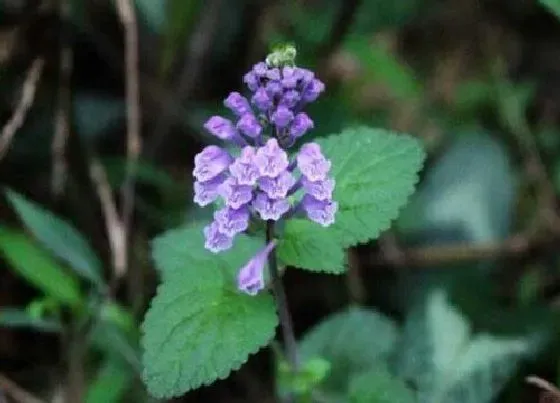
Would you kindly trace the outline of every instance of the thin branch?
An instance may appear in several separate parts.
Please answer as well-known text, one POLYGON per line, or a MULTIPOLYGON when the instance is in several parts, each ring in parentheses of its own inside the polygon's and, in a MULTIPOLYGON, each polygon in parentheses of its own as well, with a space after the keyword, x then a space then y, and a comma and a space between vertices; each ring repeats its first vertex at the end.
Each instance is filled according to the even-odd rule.
POLYGON ((525 378, 526 382, 533 385, 537 387, 543 391, 549 393, 551 397, 555 398, 555 401, 560 402, 560 390, 555 386, 549 382, 539 377, 535 376, 529 376, 525 378))
POLYGON ((0 160, 5 156, 17 130, 22 126, 27 115, 34 101, 37 87, 43 71, 44 61, 42 58, 38 58, 33 61, 31 66, 27 72, 25 80, 23 84, 22 94, 20 99, 13 114, 9 120, 4 126, 0 135, 0 160))
POLYGON ((21 403, 44 403, 44 401, 36 397, 29 392, 25 390, 4 375, 0 373, 0 389, 4 391, 8 395, 12 397, 16 402, 21 403))
POLYGON ((124 257, 115 268, 117 278, 121 277, 126 273, 128 266, 129 236, 131 231, 132 217, 134 209, 135 177, 136 169, 141 150, 141 118, 139 88, 138 30, 134 7, 131 0, 117 0, 116 4, 125 33, 125 64, 126 86, 127 120, 127 162, 126 177, 122 189, 122 225, 124 249, 124 257))
MULTIPOLYGON (((70 134, 71 97, 70 80, 72 70, 73 54, 71 47, 64 42, 67 38, 66 32, 67 28, 63 27, 61 30, 61 38, 59 63, 60 65, 57 104, 55 115, 55 134, 53 139, 51 152, 53 162, 51 180, 51 190, 54 196, 58 196, 62 194, 66 180, 67 170, 67 164, 65 156, 66 145, 70 134)), ((70 5, 68 0, 60 0, 59 11, 64 26, 70 12, 70 5)))
MULTIPOLYGON (((113 273, 117 273, 117 268, 125 267, 126 263, 126 246, 123 225, 119 217, 115 201, 112 194, 110 185, 108 181, 106 173, 102 165, 95 157, 90 158, 90 176, 101 204, 104 219, 112 257, 113 273)), ((113 275, 109 289, 113 291, 116 286, 117 277, 113 275)))

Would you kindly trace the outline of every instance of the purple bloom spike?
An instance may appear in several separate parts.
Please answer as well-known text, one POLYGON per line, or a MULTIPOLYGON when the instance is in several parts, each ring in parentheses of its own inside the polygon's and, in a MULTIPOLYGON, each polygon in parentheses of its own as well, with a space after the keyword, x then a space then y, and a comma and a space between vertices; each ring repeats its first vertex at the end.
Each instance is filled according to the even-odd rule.
POLYGON ((204 148, 201 152, 196 155, 194 160, 195 164, 193 171, 193 175, 198 181, 205 182, 210 180, 217 176, 228 168, 232 160, 232 159, 228 152, 217 146, 211 145, 204 148))
POLYGON ((282 199, 276 200, 269 198, 266 194, 262 193, 258 193, 253 202, 253 206, 263 220, 272 220, 276 221, 290 209, 290 204, 286 199, 282 199))
POLYGON ((255 116, 250 112, 243 115, 237 124, 237 128, 244 134, 249 137, 254 138, 259 137, 262 131, 262 128, 255 116))
POLYGON ((298 138, 304 135, 306 132, 314 127, 314 123, 313 122, 306 113, 302 112, 296 115, 294 119, 290 128, 290 135, 294 138, 298 138))
POLYGON ((233 239, 230 237, 220 232, 218 223, 214 221, 209 225, 205 227, 203 231, 205 236, 205 248, 215 253, 229 249, 233 243, 233 239))
POLYGON ((334 223, 335 219, 335 215, 338 209, 338 203, 334 201, 326 200, 328 201, 322 201, 315 199, 312 195, 306 194, 303 198, 301 202, 301 207, 306 213, 309 219, 320 224, 325 227, 329 226, 334 223))
POLYGON ((237 136, 237 132, 234 125, 231 121, 220 116, 214 116, 208 119, 204 125, 204 128, 210 132, 213 135, 223 140, 232 140, 237 136))
POLYGON ((247 207, 242 207, 238 209, 233 209, 229 207, 222 208, 214 213, 214 218, 218 225, 219 232, 233 238, 237 234, 244 231, 248 228, 250 215, 249 211, 247 207))
POLYGON ((238 92, 231 92, 228 97, 224 101, 224 105, 228 108, 238 116, 242 116, 248 113, 252 112, 250 105, 247 99, 238 92))
POLYGON ((286 170, 289 164, 288 157, 285 151, 279 147, 278 142, 275 138, 270 138, 264 146, 259 148, 254 159, 260 173, 260 175, 272 178, 276 177, 286 170))
POLYGON ((264 87, 259 87, 256 91, 252 99, 253 104, 261 111, 264 112, 268 111, 272 106, 273 105, 272 101, 264 87))
POLYGON ((284 128, 289 125, 294 118, 294 113, 287 107, 281 104, 272 115, 271 119, 275 125, 279 128, 284 128))
POLYGON ((230 177, 223 183, 219 189, 219 193, 225 200, 226 204, 230 207, 234 209, 238 209, 242 206, 248 203, 252 200, 253 192, 253 187, 246 185, 239 185, 234 177, 230 177))
POLYGON ((217 199, 220 194, 220 190, 222 185, 224 181, 224 175, 220 175, 214 178, 213 178, 208 181, 204 182, 194 181, 194 202, 200 206, 205 206, 213 202, 217 199))
POLYGON ((260 189, 264 191, 270 199, 284 199, 287 195, 291 188, 295 185, 296 181, 292 174, 284 170, 278 177, 274 178, 265 177, 261 177, 258 182, 260 189))
POLYGON ((240 270, 237 277, 237 286, 240 291, 253 296, 263 289, 265 285, 263 271, 266 264, 268 256, 275 247, 277 242, 273 240, 266 247, 261 250, 244 266, 240 270))
POLYGON ((259 175, 259 169, 256 163, 256 155, 254 147, 247 146, 242 149, 241 154, 230 166, 229 170, 231 174, 237 181, 238 185, 246 185, 250 186, 255 185, 259 175))
POLYGON ((307 177, 311 181, 317 181, 325 179, 330 169, 331 165, 330 161, 325 158, 322 153, 320 147, 317 143, 307 143, 302 146, 297 156, 297 165, 303 175, 307 177))
POLYGON ((320 201, 327 201, 332 199, 332 195, 334 188, 335 183, 334 179, 328 178, 324 180, 312 182, 306 177, 304 176, 301 178, 302 186, 306 193, 312 196, 316 199, 320 201))

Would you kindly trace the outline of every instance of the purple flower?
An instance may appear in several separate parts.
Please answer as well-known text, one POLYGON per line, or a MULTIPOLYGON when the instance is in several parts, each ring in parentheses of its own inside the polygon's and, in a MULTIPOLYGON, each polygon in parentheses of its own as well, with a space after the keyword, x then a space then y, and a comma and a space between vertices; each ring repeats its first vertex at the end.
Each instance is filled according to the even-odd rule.
POLYGON ((276 139, 271 137, 264 146, 259 148, 254 159, 255 164, 258 168, 260 175, 274 178, 287 169, 289 164, 288 157, 285 151, 280 148, 276 139))
POLYGON ((302 186, 306 193, 312 196, 316 199, 320 201, 324 201, 331 200, 334 189, 335 182, 333 178, 328 178, 324 180, 315 181, 311 181, 306 177, 304 176, 301 178, 302 186))
POLYGON ((315 78, 315 76, 313 72, 307 69, 302 68, 301 67, 300 72, 301 77, 304 87, 311 83, 315 78))
POLYGON ((321 81, 317 79, 313 79, 305 88, 302 94, 303 101, 307 102, 311 102, 315 101, 318 97, 325 89, 325 85, 321 81))
POLYGON ((264 62, 260 62, 254 65, 252 70, 257 76, 262 77, 266 76, 268 71, 268 67, 266 63, 264 62))
POLYGON ((262 128, 255 116, 250 112, 243 115, 240 119, 237 124, 237 128, 244 134, 249 137, 254 138, 258 137, 262 133, 262 128))
POLYGON ((234 125, 231 121, 220 116, 214 116, 208 119, 204 125, 204 128, 208 130, 211 134, 223 140, 230 140, 236 137, 237 133, 234 125))
POLYGON ((256 91, 252 98, 252 101, 255 106, 260 110, 264 112, 268 111, 272 106, 272 100, 269 96, 265 88, 263 87, 259 87, 256 91))
POLYGON ((297 85, 298 80, 300 77, 298 69, 293 67, 291 67, 287 66, 283 68, 282 73, 283 76, 282 81, 282 85, 287 89, 292 89, 296 87, 297 85))
POLYGON ((234 162, 228 167, 231 174, 237 181, 238 185, 248 185, 250 186, 255 185, 258 178, 260 176, 259 169, 256 164, 256 155, 254 147, 247 146, 242 149, 240 156, 236 158, 234 162))
POLYGON ((248 203, 252 200, 253 193, 253 187, 246 185, 239 185, 234 177, 230 177, 222 184, 218 190, 219 194, 225 199, 226 204, 230 207, 234 209, 238 209, 242 206, 248 203))
POLYGON ((250 215, 249 211, 247 207, 242 207, 238 209, 233 209, 229 207, 225 207, 213 213, 215 221, 218 225, 219 232, 233 238, 237 234, 244 231, 248 228, 250 215))
POLYGON ((210 225, 206 226, 203 230, 205 238, 205 248, 215 253, 229 249, 233 243, 233 239, 230 237, 220 232, 218 227, 218 223, 214 221, 210 225))
POLYGON ((220 194, 220 189, 224 181, 223 174, 213 178, 208 181, 204 182, 194 181, 194 202, 202 207, 207 205, 211 203, 217 199, 220 194))
POLYGON ((296 115, 294 119, 290 128, 290 135, 295 138, 298 138, 304 135, 306 132, 314 127, 314 123, 313 122, 306 113, 302 112, 296 115))
POLYGON ((294 90, 289 90, 284 93, 280 102, 280 105, 282 105, 288 108, 294 108, 298 103, 300 99, 300 96, 298 91, 294 90))
POLYGON ((271 68, 273 69, 269 69, 266 73, 266 77, 270 80, 274 81, 278 81, 281 79, 280 70, 277 68, 271 68))
POLYGON ((283 88, 280 82, 276 81, 270 81, 266 84, 265 89, 266 91, 269 96, 269 97, 273 98, 277 95, 281 94, 283 92, 283 88))
POLYGON ((217 146, 211 145, 204 148, 201 152, 196 155, 194 160, 195 164, 193 171, 194 177, 201 182, 205 182, 217 176, 229 167, 232 159, 228 152, 217 146))
POLYGON ((295 185, 296 181, 292 174, 287 171, 285 171, 275 178, 261 177, 258 182, 260 189, 264 191, 269 198, 274 199, 282 199, 286 197, 291 188, 295 185))
POLYGON ((252 71, 245 74, 245 75, 243 79, 244 82, 247 86, 250 91, 256 91, 259 86, 259 77, 255 74, 256 73, 252 71))
POLYGON ((260 217, 264 220, 272 220, 277 221, 284 214, 290 209, 290 203, 285 199, 279 199, 277 200, 269 198, 266 194, 262 193, 258 193, 253 202, 253 208, 259 213, 260 217))
POLYGON ((301 207, 306 213, 309 219, 313 221, 318 223, 323 226, 326 227, 334 223, 335 219, 335 215, 338 209, 338 203, 334 201, 322 201, 315 199, 312 195, 306 194, 303 198, 301 202, 301 207))
POLYGON ((272 115, 271 119, 275 125, 279 128, 284 128, 289 125, 294 118, 294 114, 287 106, 280 105, 272 115))
POLYGON ((238 92, 231 92, 224 102, 224 105, 237 115, 242 116, 248 113, 252 113, 249 101, 238 92))
POLYGON ((237 286, 240 291, 253 296, 265 287, 263 271, 266 264, 268 256, 275 247, 277 242, 273 240, 266 247, 261 250, 243 267, 240 270, 237 277, 237 286))
POLYGON ((331 167, 331 163, 322 154, 320 147, 317 143, 307 143, 302 146, 297 156, 297 165, 302 174, 307 177, 311 181, 317 181, 325 179, 331 167))

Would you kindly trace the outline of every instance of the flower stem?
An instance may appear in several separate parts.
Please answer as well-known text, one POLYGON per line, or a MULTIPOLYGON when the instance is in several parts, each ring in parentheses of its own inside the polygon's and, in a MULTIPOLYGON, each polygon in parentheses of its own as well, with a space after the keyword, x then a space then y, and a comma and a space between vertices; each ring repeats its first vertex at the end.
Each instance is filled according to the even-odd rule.
MULTIPOLYGON (((268 263, 271 281, 277 305, 278 312, 283 335, 285 354, 292 370, 295 372, 299 369, 299 362, 297 350, 297 345, 293 329, 291 316, 288 308, 286 295, 278 271, 278 267, 275 248, 268 256, 268 263)), ((266 227, 266 239, 267 243, 274 239, 274 221, 268 220, 266 227)))

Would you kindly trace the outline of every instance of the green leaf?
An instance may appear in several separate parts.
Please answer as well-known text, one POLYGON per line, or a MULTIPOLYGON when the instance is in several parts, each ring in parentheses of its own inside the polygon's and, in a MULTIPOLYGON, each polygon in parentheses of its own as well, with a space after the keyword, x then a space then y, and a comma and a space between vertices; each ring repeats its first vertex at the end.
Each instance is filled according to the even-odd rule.
POLYGON ((236 237, 234 248, 226 253, 216 255, 204 250, 204 241, 200 227, 173 230, 154 241, 154 259, 164 278, 145 318, 143 326, 144 370, 143 377, 151 394, 157 397, 171 397, 224 378, 247 361, 248 357, 272 339, 277 322, 274 303, 270 295, 264 292, 254 298, 236 290, 235 279, 238 269, 247 262, 262 245, 246 236, 236 237))
POLYGON ((320 357, 329 361, 332 365, 331 372, 325 382, 325 389, 332 393, 345 394, 349 374, 365 371, 388 356, 392 351, 397 340, 397 329, 395 324, 388 318, 377 312, 357 307, 352 307, 347 310, 335 314, 309 331, 304 337, 300 344, 300 353, 304 360, 320 357))
POLYGON ((117 359, 113 358, 108 358, 103 364, 92 383, 88 388, 85 403, 116 403, 121 402, 127 390, 131 384, 134 378, 134 374, 124 363, 117 359))
POLYGON ((404 206, 413 191, 418 178, 418 174, 425 158, 425 154, 418 140, 408 135, 394 133, 381 129, 360 127, 352 129, 348 129, 339 134, 318 141, 324 153, 332 162, 332 174, 336 182, 334 199, 340 204, 335 223, 326 229, 318 228, 336 235, 342 246, 346 247, 377 238, 381 232, 389 228, 391 221, 397 217, 400 209, 404 206))
POLYGON ((539 3, 544 7, 557 18, 560 19, 560 0, 539 0, 539 3))
POLYGON ((397 374, 404 379, 413 383, 418 391, 418 403, 490 403, 515 370, 521 358, 530 351, 531 343, 528 337, 500 337, 484 334, 472 336, 470 326, 463 316, 448 302, 445 293, 439 289, 431 293, 425 304, 419 305, 417 309, 411 313, 406 323, 402 343, 396 363, 397 374))
POLYGON ((316 224, 308 220, 298 219, 292 219, 287 222, 277 247, 277 253, 283 264, 304 268, 315 271, 323 271, 335 274, 339 274, 344 272, 345 255, 343 250, 338 243, 336 237, 321 228, 318 229, 316 224))
POLYGON ((65 271, 49 254, 31 241, 23 233, 0 227, 0 252, 13 269, 30 283, 42 291, 47 295, 64 304, 74 307, 81 305, 81 297, 78 283, 76 279, 65 271))
POLYGON ((2 308, 0 311, 0 327, 21 328, 28 328, 45 332, 60 332, 62 329, 61 323, 55 319, 39 318, 31 314, 26 310, 18 308, 2 308))
POLYGON ((367 372, 357 375, 350 380, 350 403, 415 403, 416 401, 413 393, 402 381, 390 374, 384 366, 380 366, 367 372))
POLYGON ((55 255, 69 264, 79 275, 100 287, 103 287, 102 270, 101 263, 85 238, 71 225, 35 203, 31 202, 18 193, 8 190, 6 194, 8 199, 26 226, 37 239, 49 250, 55 255))
POLYGON ((344 261, 344 248, 378 237, 381 231, 386 230, 410 196, 418 179, 417 175, 425 158, 425 154, 417 140, 407 135, 399 135, 380 129, 357 127, 318 141, 325 156, 332 161, 332 174, 336 182, 333 199, 340 205, 333 224, 328 229, 306 220, 288 220, 278 247, 278 256, 285 263, 309 270, 342 273, 344 261))

